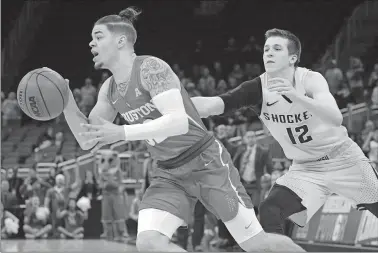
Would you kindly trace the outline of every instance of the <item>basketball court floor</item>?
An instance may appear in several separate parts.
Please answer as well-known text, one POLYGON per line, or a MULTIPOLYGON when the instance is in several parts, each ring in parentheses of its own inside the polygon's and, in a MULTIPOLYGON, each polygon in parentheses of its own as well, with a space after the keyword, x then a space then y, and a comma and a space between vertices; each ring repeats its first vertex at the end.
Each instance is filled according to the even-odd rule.
POLYGON ((67 252, 86 252, 90 253, 105 252, 135 252, 137 251, 135 246, 119 243, 103 240, 55 240, 51 239, 45 240, 13 240, 1 240, 1 253, 12 252, 67 252))

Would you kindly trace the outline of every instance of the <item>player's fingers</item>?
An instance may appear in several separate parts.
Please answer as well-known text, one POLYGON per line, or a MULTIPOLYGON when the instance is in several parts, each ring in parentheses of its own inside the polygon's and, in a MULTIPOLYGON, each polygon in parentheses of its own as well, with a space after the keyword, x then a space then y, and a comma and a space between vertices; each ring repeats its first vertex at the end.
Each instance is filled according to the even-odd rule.
POLYGON ((272 78, 267 81, 270 83, 272 82, 273 83, 279 82, 283 83, 288 82, 288 80, 283 78, 275 77, 276 78, 272 78))
POLYGON ((104 133, 101 131, 93 131, 91 132, 83 132, 79 133, 80 136, 90 138, 100 138, 104 137, 104 133))
POLYGON ((81 127, 84 127, 88 129, 89 130, 98 130, 102 129, 102 125, 87 124, 83 123, 82 122, 81 127))
POLYGON ((289 91, 289 88, 285 87, 279 87, 275 88, 269 89, 270 92, 278 92, 289 91))
POLYGON ((271 89, 281 87, 293 87, 289 84, 285 83, 276 83, 278 84, 274 84, 270 85, 268 89, 271 89))

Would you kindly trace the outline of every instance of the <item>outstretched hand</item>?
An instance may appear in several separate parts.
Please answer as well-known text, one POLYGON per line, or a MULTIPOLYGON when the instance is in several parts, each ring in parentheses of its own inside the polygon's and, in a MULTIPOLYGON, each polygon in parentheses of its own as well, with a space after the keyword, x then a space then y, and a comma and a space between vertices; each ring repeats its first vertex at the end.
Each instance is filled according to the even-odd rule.
POLYGON ((269 80, 268 81, 268 90, 271 92, 275 92, 279 95, 285 95, 290 98, 293 99, 294 99, 299 96, 299 94, 290 81, 286 79, 282 78, 273 78, 269 80))
POLYGON ((124 127, 112 123, 100 117, 98 117, 100 125, 88 124, 82 124, 80 125, 88 131, 78 134, 84 137, 88 140, 83 145, 96 145, 91 151, 93 153, 97 152, 101 147, 110 144, 120 141, 125 140, 125 136, 124 127))

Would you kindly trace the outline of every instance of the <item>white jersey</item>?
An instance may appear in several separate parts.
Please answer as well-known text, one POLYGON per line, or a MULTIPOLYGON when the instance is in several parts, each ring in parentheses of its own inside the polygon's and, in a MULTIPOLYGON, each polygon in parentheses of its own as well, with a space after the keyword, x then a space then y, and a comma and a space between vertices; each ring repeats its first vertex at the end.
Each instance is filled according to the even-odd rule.
MULTIPOLYGON (((262 85, 262 91, 263 97, 260 118, 272 135, 280 144, 287 158, 295 160, 313 160, 322 158, 334 147, 348 139, 348 134, 346 128, 342 126, 335 127, 321 119, 310 113, 308 109, 301 105, 291 101, 289 98, 282 96, 268 90, 267 75, 265 73, 260 76, 262 85)), ((307 75, 311 70, 298 67, 295 72, 295 89, 302 94, 306 95, 304 87, 308 79, 307 75)))

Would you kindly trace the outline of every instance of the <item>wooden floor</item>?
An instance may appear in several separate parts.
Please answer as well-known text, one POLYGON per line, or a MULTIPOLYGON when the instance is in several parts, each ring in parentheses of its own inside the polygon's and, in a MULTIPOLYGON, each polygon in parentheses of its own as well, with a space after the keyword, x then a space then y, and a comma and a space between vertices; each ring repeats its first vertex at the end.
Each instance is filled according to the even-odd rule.
POLYGON ((51 239, 45 240, 15 240, 1 240, 1 252, 89 252, 93 253, 100 252, 135 252, 137 251, 135 246, 119 243, 102 240, 55 240, 51 239))

